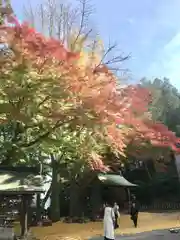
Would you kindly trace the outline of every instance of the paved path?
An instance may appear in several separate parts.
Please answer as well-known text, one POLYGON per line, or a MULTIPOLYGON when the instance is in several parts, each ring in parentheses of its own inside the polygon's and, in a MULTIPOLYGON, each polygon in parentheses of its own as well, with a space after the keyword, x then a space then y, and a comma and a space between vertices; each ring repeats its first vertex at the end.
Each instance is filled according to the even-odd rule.
MULTIPOLYGON (((180 230, 179 233, 172 233, 168 230, 156 230, 158 231, 147 232, 131 235, 122 236, 116 237, 116 240, 147 240, 171 240, 171 239, 175 240, 179 240, 180 238, 180 230)), ((103 240, 103 238, 94 238, 90 240, 103 240)))

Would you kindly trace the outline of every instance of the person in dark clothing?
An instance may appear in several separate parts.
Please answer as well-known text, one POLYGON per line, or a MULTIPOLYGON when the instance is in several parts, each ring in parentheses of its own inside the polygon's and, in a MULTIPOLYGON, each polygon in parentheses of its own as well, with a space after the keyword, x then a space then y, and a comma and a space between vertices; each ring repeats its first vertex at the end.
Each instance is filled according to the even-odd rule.
POLYGON ((139 206, 138 202, 137 201, 135 196, 132 197, 131 210, 131 219, 133 222, 135 227, 137 227, 138 220, 139 206))
POLYGON ((114 210, 115 218, 114 227, 115 229, 119 228, 118 219, 120 214, 119 213, 119 207, 117 203, 115 201, 113 209, 114 210))

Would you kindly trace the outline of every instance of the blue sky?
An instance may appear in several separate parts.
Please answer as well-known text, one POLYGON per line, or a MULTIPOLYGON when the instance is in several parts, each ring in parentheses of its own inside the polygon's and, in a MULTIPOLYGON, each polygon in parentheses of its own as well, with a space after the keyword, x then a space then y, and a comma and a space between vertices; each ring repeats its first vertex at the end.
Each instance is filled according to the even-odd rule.
MULTIPOLYGON (((100 34, 105 43, 108 43, 109 39, 118 43, 119 49, 128 54, 131 53, 131 59, 124 64, 124 67, 128 67, 131 73, 133 79, 137 80, 145 76, 150 78, 157 77, 169 77, 174 85, 180 89, 180 9, 180 0, 100 0, 91 0, 96 10, 93 17, 94 24, 96 24, 100 34)), ((22 5, 28 1, 26 0, 12 0, 12 4, 17 15, 22 19, 22 5)), ((31 0, 31 4, 35 6, 38 1, 31 0)))

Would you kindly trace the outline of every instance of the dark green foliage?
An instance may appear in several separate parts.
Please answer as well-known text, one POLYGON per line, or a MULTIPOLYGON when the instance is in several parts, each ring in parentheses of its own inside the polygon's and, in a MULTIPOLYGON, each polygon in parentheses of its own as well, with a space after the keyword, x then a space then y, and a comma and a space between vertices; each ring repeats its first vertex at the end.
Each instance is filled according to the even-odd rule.
POLYGON ((150 90, 152 95, 152 101, 150 105, 150 110, 152 114, 154 120, 156 120, 160 121, 166 125, 169 129, 176 133, 177 136, 180 136, 180 94, 177 89, 173 86, 167 78, 162 79, 164 80, 158 79, 157 78, 152 81, 150 81, 146 79, 141 80, 142 85, 150 90))

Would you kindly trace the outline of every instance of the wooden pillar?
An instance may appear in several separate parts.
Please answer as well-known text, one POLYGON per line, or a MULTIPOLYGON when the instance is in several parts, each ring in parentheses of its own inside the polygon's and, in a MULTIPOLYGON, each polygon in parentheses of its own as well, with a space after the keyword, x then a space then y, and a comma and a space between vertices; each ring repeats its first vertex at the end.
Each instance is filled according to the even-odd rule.
POLYGON ((130 214, 131 208, 131 199, 130 190, 131 189, 127 188, 127 192, 128 200, 128 210, 130 214))
POLYGON ((25 236, 27 233, 29 229, 28 218, 28 209, 30 201, 30 197, 32 196, 26 195, 22 195, 21 202, 20 217, 21 232, 21 236, 25 236))
POLYGON ((40 193, 37 194, 36 203, 36 210, 37 222, 40 223, 41 221, 41 212, 42 208, 41 210, 41 204, 40 193))

